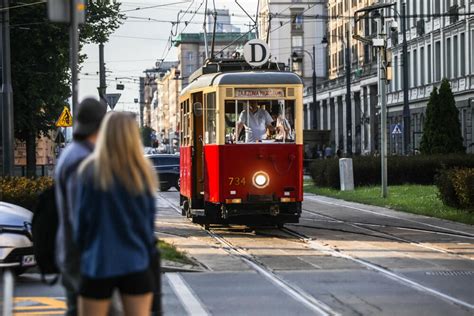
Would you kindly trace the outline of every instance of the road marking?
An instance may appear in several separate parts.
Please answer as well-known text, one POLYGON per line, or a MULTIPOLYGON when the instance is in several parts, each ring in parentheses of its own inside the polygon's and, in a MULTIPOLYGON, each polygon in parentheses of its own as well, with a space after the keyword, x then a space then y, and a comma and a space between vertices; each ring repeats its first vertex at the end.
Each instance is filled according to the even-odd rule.
POLYGON ((425 226, 452 232, 455 233, 467 235, 465 238, 474 237, 474 234, 472 234, 458 230, 451 229, 418 221, 399 217, 393 215, 383 214, 365 209, 357 207, 344 204, 326 201, 317 197, 309 195, 305 195, 305 199, 311 200, 315 202, 319 202, 324 204, 343 207, 352 209, 385 217, 398 219, 413 223, 416 223, 425 226))
POLYGON ((14 297, 14 315, 24 316, 43 315, 59 315, 63 314, 66 310, 66 304, 64 298, 44 297, 14 297))
MULTIPOLYGON (((281 288, 288 294, 296 300, 302 303, 312 311, 321 315, 339 315, 327 305, 312 296, 294 285, 290 284, 279 277, 275 274, 256 263, 254 261, 250 255, 241 250, 237 250, 234 246, 222 238, 209 231, 205 231, 211 236, 217 240, 227 248, 223 249, 226 250, 230 253, 237 256, 255 270, 268 279, 273 283, 281 288)), ((167 201, 170 207, 180 214, 182 214, 180 210, 168 200, 167 201)))
POLYGON ((175 294, 178 298, 189 315, 198 315, 200 316, 209 315, 205 309, 202 304, 181 276, 177 273, 165 273, 166 277, 167 277, 172 288, 175 294))

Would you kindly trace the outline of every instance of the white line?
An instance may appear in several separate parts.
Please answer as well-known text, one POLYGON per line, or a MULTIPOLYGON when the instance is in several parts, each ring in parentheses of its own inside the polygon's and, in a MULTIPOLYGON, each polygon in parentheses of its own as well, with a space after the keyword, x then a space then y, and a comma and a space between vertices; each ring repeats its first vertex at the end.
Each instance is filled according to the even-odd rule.
POLYGON ((194 294, 191 289, 182 278, 178 273, 165 273, 166 277, 167 277, 172 288, 175 294, 178 298, 189 315, 195 315, 204 316, 209 314, 205 309, 202 304, 199 300, 194 294))
POLYGON ((307 241, 311 248, 318 251, 337 257, 344 258, 358 263, 383 274, 390 278, 412 287, 423 292, 424 291, 456 304, 466 307, 470 309, 474 309, 474 305, 438 291, 420 284, 388 270, 375 265, 360 259, 358 259, 346 254, 332 250, 332 249, 318 243, 314 241, 307 241))
POLYGON ((372 211, 365 209, 360 208, 343 204, 325 201, 316 197, 306 195, 305 198, 313 201, 322 203, 324 204, 338 206, 352 209, 385 217, 393 218, 423 225, 434 228, 441 229, 446 231, 450 231, 455 233, 459 233, 467 235, 471 237, 474 237, 474 235, 469 233, 457 230, 447 228, 418 221, 414 220, 407 219, 391 215, 378 213, 379 212, 372 211))

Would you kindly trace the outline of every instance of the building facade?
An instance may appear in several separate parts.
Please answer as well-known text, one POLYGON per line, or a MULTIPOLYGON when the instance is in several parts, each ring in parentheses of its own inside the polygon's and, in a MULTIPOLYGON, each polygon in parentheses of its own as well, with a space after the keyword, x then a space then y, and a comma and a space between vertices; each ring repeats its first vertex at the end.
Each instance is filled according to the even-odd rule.
MULTIPOLYGON (((442 79, 447 78, 450 82, 458 110, 464 144, 468 153, 474 153, 474 56, 474 0, 457 0, 436 1, 424 0, 422 1, 408 1, 406 6, 407 44, 406 69, 408 69, 408 96, 410 108, 410 130, 409 149, 413 152, 418 150, 422 135, 426 109, 429 97, 434 87, 439 87, 442 79), (450 15, 438 16, 446 12, 450 15)), ((387 42, 392 51, 393 79, 388 87, 388 126, 394 126, 403 122, 403 57, 402 50, 403 38, 401 32, 392 35, 393 40, 387 42)), ((403 146, 402 137, 389 130, 390 136, 388 144, 389 152, 400 154, 403 146)), ((403 12, 402 4, 398 2, 396 6, 397 13, 403 12)))
MULTIPOLYGON (((177 46, 179 63, 178 69, 181 75, 182 83, 181 89, 188 85, 190 75, 204 64, 205 60, 211 57, 212 34, 207 34, 207 46, 208 50, 206 54, 206 46, 204 38, 204 33, 186 33, 178 35, 174 41, 175 48, 177 46)), ((241 49, 248 40, 255 38, 255 33, 241 33, 225 32, 223 33, 216 33, 214 41, 214 56, 217 58, 231 58, 233 53, 237 50, 241 49)))
MULTIPOLYGON (((260 2, 259 16, 258 20, 259 24, 259 38, 268 42, 271 52, 271 57, 272 61, 282 62, 290 66, 294 72, 300 75, 304 80, 306 92, 312 95, 313 87, 313 65, 315 71, 317 83, 327 77, 327 71, 325 47, 322 41, 326 34, 327 1, 319 1, 301 0, 297 1, 277 0, 264 0, 260 2)), ((304 128, 312 128, 314 125, 314 117, 312 114, 312 99, 305 99, 304 105, 305 117, 304 128)))
MULTIPOLYGON (((463 137, 467 152, 473 153, 473 112, 472 107, 474 96, 473 62, 474 54, 474 17, 468 13, 474 12, 474 0, 461 1, 449 0, 444 1, 424 0, 421 1, 407 1, 406 14, 407 62, 405 66, 408 72, 409 135, 408 154, 416 153, 419 147, 422 135, 426 106, 433 87, 439 86, 443 78, 447 78, 451 83, 459 113, 463 137)), ((359 21, 354 28, 347 17, 353 17, 355 11, 370 5, 376 1, 340 0, 329 0, 328 5, 327 47, 329 80, 318 86, 316 114, 318 121, 318 129, 331 130, 331 147, 355 154, 367 154, 379 151, 381 135, 380 128, 380 105, 377 70, 377 51, 367 44, 353 39, 354 32, 369 38, 377 36, 377 24, 374 18, 359 21), (348 62, 351 68, 349 79, 350 93, 347 93, 347 70, 348 62), (349 59, 346 52, 345 48, 349 48, 349 59)), ((394 8, 384 10, 388 54, 393 71, 392 80, 387 83, 387 144, 389 154, 404 154, 403 133, 403 65, 402 47, 403 37, 401 30, 402 22, 402 3, 396 0, 394 8), (395 27, 394 20, 398 25, 397 31, 395 27)), ((306 93, 305 98, 306 102, 310 102, 312 96, 306 93)), ((377 1, 389 3, 393 1, 377 1)))

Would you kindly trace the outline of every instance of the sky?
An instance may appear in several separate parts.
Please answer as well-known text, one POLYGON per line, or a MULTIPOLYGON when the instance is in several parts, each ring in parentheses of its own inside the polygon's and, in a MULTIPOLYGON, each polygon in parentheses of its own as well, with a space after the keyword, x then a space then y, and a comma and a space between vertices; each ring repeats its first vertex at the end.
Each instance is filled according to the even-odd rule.
MULTIPOLYGON (((121 10, 128 18, 120 28, 110 37, 109 41, 104 45, 107 82, 107 93, 118 93, 122 94, 114 110, 138 111, 138 106, 133 100, 139 98, 139 83, 138 78, 145 75, 144 70, 154 68, 156 62, 164 58, 168 61, 177 61, 177 53, 175 48, 169 49, 169 39, 172 28, 172 21, 176 21, 179 12, 181 23, 177 24, 177 33, 189 33, 202 32, 203 14, 193 14, 199 8, 200 13, 204 13, 205 0, 123 0, 121 10), (121 83, 125 85, 125 90, 116 90, 116 83, 121 83), (188 7, 189 11, 183 15, 188 7), (152 8, 147 7, 160 6, 152 8)), ((99 68, 98 45, 86 45, 82 52, 88 55, 88 59, 83 63, 79 78, 79 101, 88 96, 98 97, 99 76, 98 72, 99 68)), ((233 0, 215 0, 216 9, 229 9, 231 15, 235 14, 230 20, 235 26, 240 27, 241 31, 248 30, 248 25, 251 21, 233 0)), ((253 16, 257 11, 257 0, 238 0, 239 4, 243 7, 253 16)), ((208 0, 208 8, 212 8, 213 0, 208 0)))

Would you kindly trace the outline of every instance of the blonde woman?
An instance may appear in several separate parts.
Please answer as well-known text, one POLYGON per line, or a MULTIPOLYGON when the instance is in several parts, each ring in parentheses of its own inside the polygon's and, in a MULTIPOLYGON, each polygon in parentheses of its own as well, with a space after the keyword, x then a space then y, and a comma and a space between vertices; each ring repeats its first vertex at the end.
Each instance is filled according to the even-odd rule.
POLYGON ((76 204, 74 237, 80 251, 81 281, 79 292, 79 315, 107 315, 113 290, 117 288, 121 296, 125 315, 150 315, 153 287, 153 273, 150 268, 150 260, 155 250, 154 241, 155 194, 157 187, 157 179, 150 163, 144 156, 138 128, 134 115, 124 112, 109 112, 100 129, 95 150, 81 165, 76 204))

